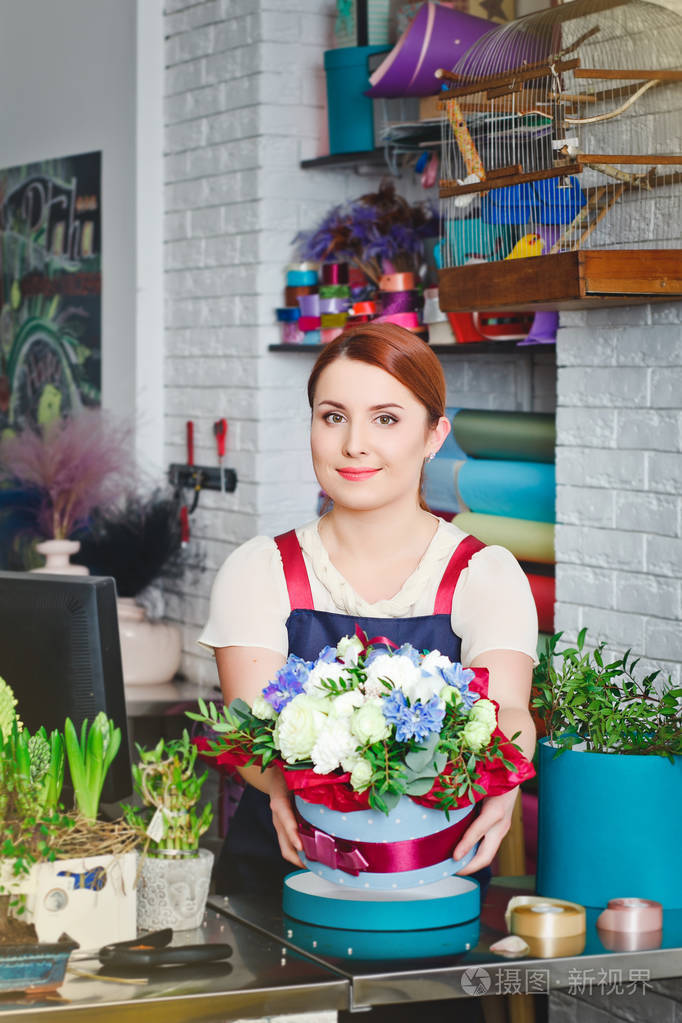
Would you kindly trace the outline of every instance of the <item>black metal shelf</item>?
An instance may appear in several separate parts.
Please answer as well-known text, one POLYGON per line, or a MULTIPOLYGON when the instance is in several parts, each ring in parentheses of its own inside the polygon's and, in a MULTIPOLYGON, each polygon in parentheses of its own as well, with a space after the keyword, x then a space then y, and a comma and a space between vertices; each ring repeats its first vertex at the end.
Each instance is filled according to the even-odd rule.
POLYGON ((381 147, 373 150, 333 154, 323 156, 301 161, 299 166, 303 169, 341 168, 359 165, 386 166, 385 149, 381 147))
MULTIPOLYGON (((519 348, 516 341, 487 341, 485 342, 478 342, 447 344, 435 344, 430 346, 434 353, 438 355, 470 355, 500 353, 516 351, 520 353, 532 351, 532 348, 519 348)), ((291 344, 272 344, 268 346, 268 351, 275 352, 319 353, 327 346, 319 344, 291 344)))

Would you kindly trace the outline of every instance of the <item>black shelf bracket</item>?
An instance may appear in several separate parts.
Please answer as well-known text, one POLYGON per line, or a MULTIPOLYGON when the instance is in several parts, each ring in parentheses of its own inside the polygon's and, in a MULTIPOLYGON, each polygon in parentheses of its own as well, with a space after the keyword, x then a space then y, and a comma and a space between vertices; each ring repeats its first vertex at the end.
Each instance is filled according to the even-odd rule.
POLYGON ((221 483, 221 471, 218 467, 192 466, 185 464, 172 463, 169 468, 169 482, 175 488, 199 489, 204 490, 221 491, 230 493, 235 491, 237 484, 237 475, 235 470, 227 468, 222 470, 223 483, 221 483))

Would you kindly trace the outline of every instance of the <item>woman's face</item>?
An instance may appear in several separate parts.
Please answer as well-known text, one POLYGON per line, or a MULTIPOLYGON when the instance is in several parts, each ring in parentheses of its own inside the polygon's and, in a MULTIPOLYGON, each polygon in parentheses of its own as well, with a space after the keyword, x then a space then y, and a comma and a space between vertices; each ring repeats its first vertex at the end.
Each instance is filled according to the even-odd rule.
POLYGON ((360 510, 378 508, 412 495, 417 499, 422 466, 426 457, 439 448, 449 430, 449 423, 444 417, 434 429, 430 429, 426 409, 410 390, 384 370, 360 361, 342 357, 327 366, 319 377, 314 398, 311 434, 311 446, 314 469, 321 487, 337 505, 360 510))

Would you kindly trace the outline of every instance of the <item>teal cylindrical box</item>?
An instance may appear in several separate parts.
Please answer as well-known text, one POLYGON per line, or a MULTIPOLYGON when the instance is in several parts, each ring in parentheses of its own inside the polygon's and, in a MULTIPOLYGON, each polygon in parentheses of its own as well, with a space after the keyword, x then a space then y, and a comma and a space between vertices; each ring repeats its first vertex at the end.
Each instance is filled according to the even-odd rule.
POLYGON ((358 47, 345 47, 324 51, 324 64, 326 77, 330 154, 372 151, 374 146, 373 100, 363 94, 370 87, 369 78, 368 59, 371 54, 389 51, 391 47, 374 45, 358 47))
POLYGON ((557 755, 546 739, 539 742, 539 797, 537 894, 574 901, 588 907, 605 907, 610 898, 635 897, 656 900, 669 909, 682 909, 682 872, 679 867, 682 844, 682 757, 675 757, 673 763, 661 756, 594 753, 572 750, 557 755))

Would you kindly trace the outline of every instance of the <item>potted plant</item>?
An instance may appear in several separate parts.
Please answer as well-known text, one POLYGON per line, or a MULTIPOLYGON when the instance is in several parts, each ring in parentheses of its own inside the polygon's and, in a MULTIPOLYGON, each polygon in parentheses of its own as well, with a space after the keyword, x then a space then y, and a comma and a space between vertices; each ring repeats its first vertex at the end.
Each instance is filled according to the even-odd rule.
POLYGON ((125 685, 136 685, 168 682, 178 672, 182 652, 181 633, 179 627, 170 623, 150 620, 144 607, 137 599, 149 585, 161 577, 166 581, 178 579, 189 564, 181 543, 180 504, 174 495, 155 489, 146 494, 131 491, 114 505, 95 508, 86 524, 78 534, 80 549, 73 559, 95 575, 111 576, 116 580, 119 630, 125 685))
POLYGON ((81 574, 87 573, 86 567, 71 565, 68 558, 78 550, 78 541, 72 537, 96 506, 106 506, 116 500, 131 473, 130 428, 97 410, 85 410, 75 416, 52 421, 37 429, 27 428, 17 435, 4 437, 0 442, 0 482, 20 492, 34 524, 35 534, 44 538, 37 546, 37 551, 46 557, 46 565, 40 571, 81 574))
POLYGON ((214 853, 199 846, 200 839, 210 825, 213 815, 210 802, 198 810, 202 789, 208 772, 198 775, 194 769, 198 752, 185 729, 180 738, 168 740, 162 738, 153 749, 146 749, 137 744, 139 760, 133 767, 134 788, 143 805, 124 807, 127 820, 145 839, 138 879, 138 927, 151 930, 170 926, 175 930, 195 928, 201 924, 208 894, 214 853))
POLYGON ((621 658, 607 663, 603 643, 591 651, 585 648, 586 631, 582 629, 575 645, 557 649, 562 633, 553 636, 535 671, 532 707, 545 728, 547 736, 539 741, 539 824, 537 892, 596 907, 623 895, 654 899, 671 908, 682 908, 682 879, 679 872, 679 852, 682 847, 682 690, 661 679, 659 671, 638 679, 634 673, 638 662, 628 652, 621 658))
POLYGON ((33 955, 32 946, 37 946, 37 960, 48 946, 57 945, 65 933, 71 940, 69 947, 95 948, 110 941, 127 940, 135 936, 135 897, 133 889, 137 835, 124 821, 106 822, 97 819, 100 794, 106 773, 118 750, 121 734, 102 713, 89 725, 85 720, 79 736, 68 718, 63 733, 55 730, 49 736, 43 727, 31 736, 15 714, 16 701, 10 687, 0 679, 0 884, 0 989, 15 978, 3 976, 4 962, 11 974, 16 958, 14 951, 5 963, 4 951, 8 945, 23 945, 26 956, 33 955), (67 811, 60 801, 66 761, 70 769, 75 796, 75 811, 67 811))

